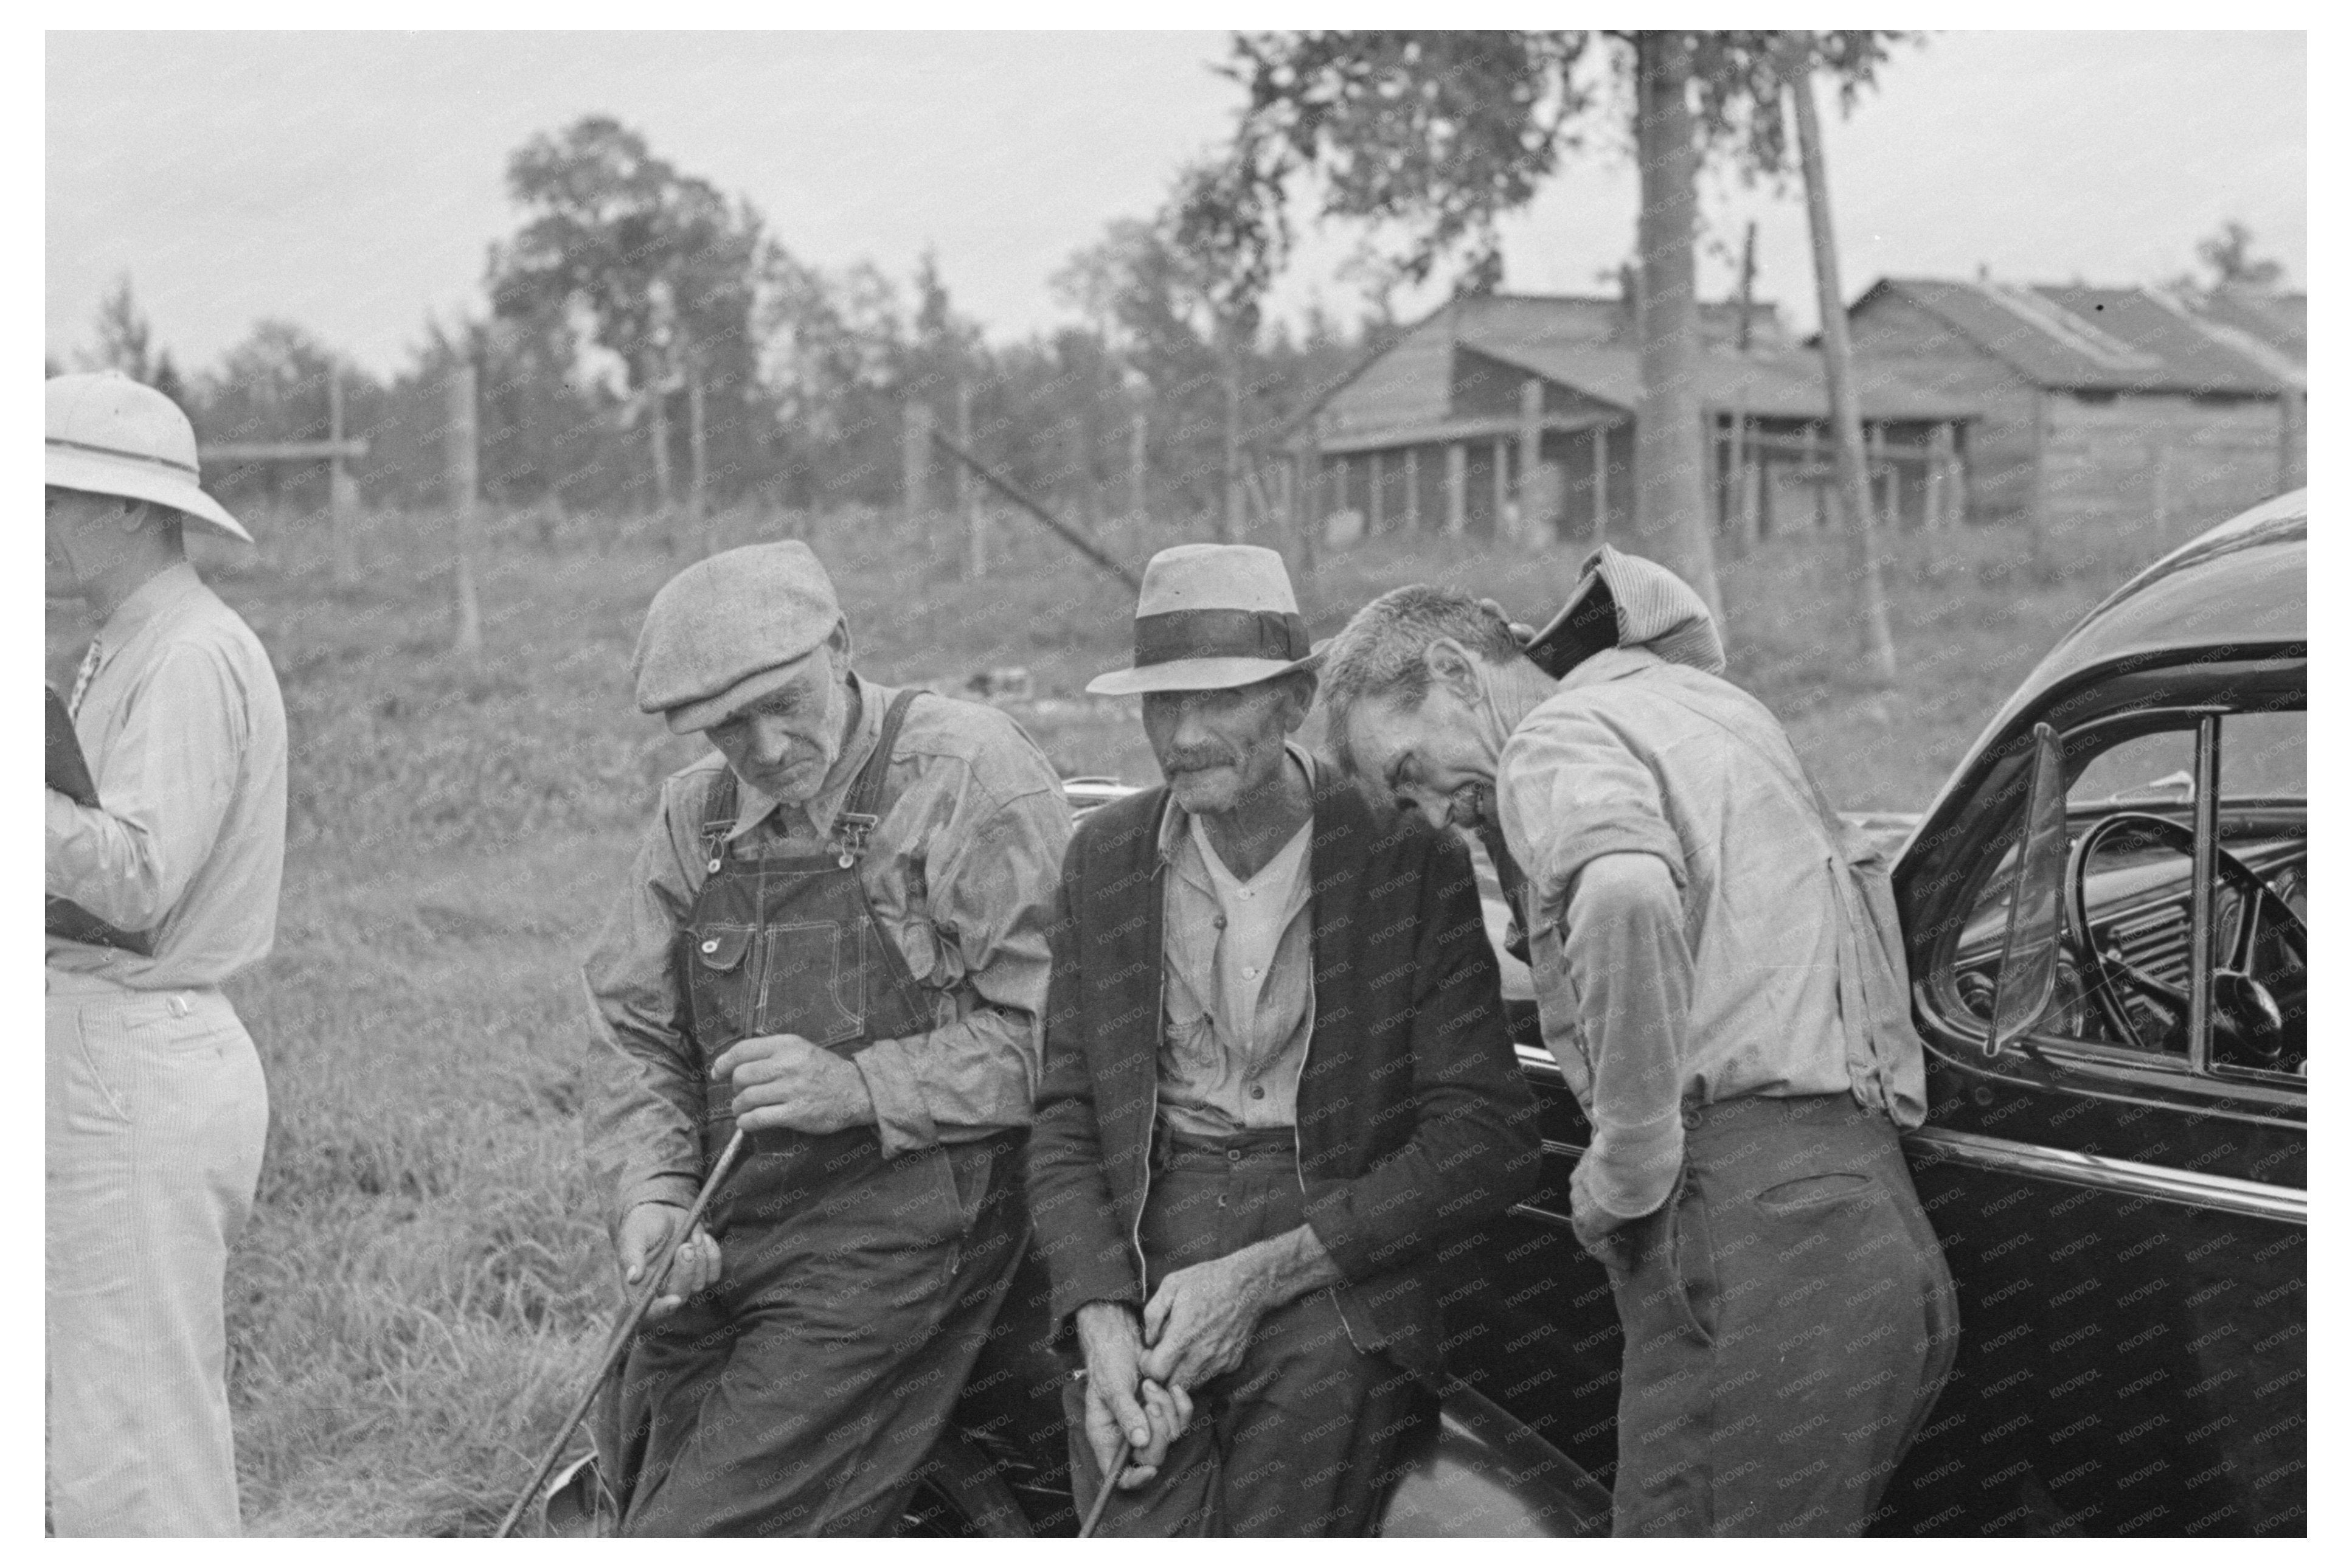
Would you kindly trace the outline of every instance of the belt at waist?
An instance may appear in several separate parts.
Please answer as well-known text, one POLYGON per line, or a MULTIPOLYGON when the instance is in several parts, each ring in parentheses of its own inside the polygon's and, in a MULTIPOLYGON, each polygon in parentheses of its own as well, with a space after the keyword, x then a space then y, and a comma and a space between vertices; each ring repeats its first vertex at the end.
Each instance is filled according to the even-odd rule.
POLYGON ((1884 1111, 1860 1105, 1849 1092, 1822 1095, 1787 1096, 1743 1095, 1715 1102, 1685 1104, 1682 1120, 1685 1131, 1685 1147, 1696 1155, 1706 1151, 1727 1151, 1741 1145, 1794 1138, 1832 1146, 1896 1144, 1899 1131, 1884 1111))
POLYGON ((1156 1126, 1152 1163, 1160 1169, 1234 1169, 1295 1168, 1298 1157, 1294 1128, 1257 1130, 1222 1138, 1180 1131, 1162 1121, 1156 1126))
POLYGON ((217 986, 178 986, 146 989, 132 987, 101 974, 47 966, 45 970, 46 994, 64 996, 130 997, 173 994, 184 996, 194 1001, 219 994, 217 986))

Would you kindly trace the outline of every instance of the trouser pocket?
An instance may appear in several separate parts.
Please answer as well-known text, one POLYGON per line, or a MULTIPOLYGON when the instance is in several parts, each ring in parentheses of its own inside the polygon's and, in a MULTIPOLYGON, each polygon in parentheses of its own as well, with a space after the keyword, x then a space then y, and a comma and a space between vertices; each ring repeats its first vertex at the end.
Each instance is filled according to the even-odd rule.
POLYGON ((1715 1343, 1717 1305, 1719 1299, 1713 1234, 1704 1194, 1685 1166, 1668 1198, 1658 1210, 1623 1228, 1603 1255, 1629 1337, 1680 1336, 1704 1349, 1715 1343))

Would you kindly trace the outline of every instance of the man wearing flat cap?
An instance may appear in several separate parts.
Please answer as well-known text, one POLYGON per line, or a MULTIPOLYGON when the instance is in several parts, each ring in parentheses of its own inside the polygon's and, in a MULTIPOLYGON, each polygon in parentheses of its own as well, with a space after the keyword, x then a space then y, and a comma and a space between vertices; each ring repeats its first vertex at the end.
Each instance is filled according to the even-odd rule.
POLYGON ((57 376, 46 384, 46 577, 49 597, 80 600, 96 629, 63 708, 85 765, 61 773, 53 756, 46 801, 46 1276, 50 1522, 58 1535, 222 1536, 240 1531, 227 1393, 223 1288, 226 1252, 248 1216, 262 1159, 268 1099, 256 1047, 219 985, 271 950, 283 859, 288 764, 285 710, 267 654, 250 628, 202 582, 184 552, 189 529, 251 543, 246 529, 199 487, 196 442, 187 416, 163 394, 113 373, 57 376))
POLYGON ((1416 821, 1379 826, 1364 801, 1293 741, 1315 698, 1315 662, 1280 556, 1248 545, 1188 545, 1162 552, 1148 565, 1136 619, 1134 667, 1095 680, 1089 691, 1142 695, 1144 728, 1166 784, 1100 809, 1079 826, 1063 866, 1055 919, 1045 1074, 1027 1186, 1058 1341, 1075 1341, 1085 1370, 1066 1394, 1076 1501, 1090 1506, 1108 1477, 1117 1487, 1099 1528, 1113 1535, 1359 1535, 1371 1528, 1410 1439, 1433 1419, 1440 1356, 1433 1254, 1527 1194, 1538 1173, 1533 1101, 1512 1060, 1474 873, 1463 844, 1416 821))
POLYGON ((637 705, 679 732, 705 732, 717 751, 669 778, 617 906, 586 964, 603 1077, 591 1158, 609 1193, 620 1266, 632 1284, 658 1261, 719 1152, 740 1126, 750 1147, 679 1253, 646 1333, 608 1386, 595 1423, 599 1459, 623 1534, 888 1534, 992 1322, 1025 1238, 1017 1166, 1038 1079, 1051 882, 1068 837, 1067 806, 1049 763, 1016 724, 995 710, 864 680, 852 671, 850 634, 823 565, 800 542, 734 549, 686 568, 654 597, 634 658, 637 705))

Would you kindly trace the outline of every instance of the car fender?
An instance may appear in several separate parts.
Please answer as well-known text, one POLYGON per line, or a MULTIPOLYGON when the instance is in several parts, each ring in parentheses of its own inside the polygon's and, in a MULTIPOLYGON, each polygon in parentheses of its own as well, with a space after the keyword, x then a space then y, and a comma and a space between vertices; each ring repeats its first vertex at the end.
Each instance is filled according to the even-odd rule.
POLYGON ((1609 1491, 1540 1436, 1465 1383, 1448 1378, 1436 1429, 1421 1436, 1383 1511, 1380 1533, 1389 1537, 1539 1538, 1609 1535, 1612 1527, 1609 1491))

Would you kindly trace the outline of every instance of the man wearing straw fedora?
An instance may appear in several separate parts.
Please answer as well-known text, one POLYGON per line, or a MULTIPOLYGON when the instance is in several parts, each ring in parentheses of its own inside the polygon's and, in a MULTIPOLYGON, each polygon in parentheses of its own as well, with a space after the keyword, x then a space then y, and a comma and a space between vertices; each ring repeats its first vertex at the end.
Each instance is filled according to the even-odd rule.
POLYGON ((52 787, 46 792, 46 1321, 49 1521, 58 1535, 234 1536, 240 1524, 225 1370, 223 1283, 226 1251, 244 1224, 256 1191, 268 1116, 266 1084, 254 1044, 218 986, 271 949, 284 847, 288 742, 281 697, 265 651, 247 624, 204 584, 184 552, 190 528, 251 543, 246 529, 199 487, 195 437, 186 416, 164 395, 113 373, 58 376, 46 383, 45 531, 47 595, 80 602, 96 628, 66 704, 96 801, 52 787))
POLYGON ((1365 802, 1293 740, 1315 697, 1315 661, 1280 556, 1259 547, 1192 544, 1160 552, 1148 566, 1137 611, 1134 667, 1095 679, 1090 692, 1141 695, 1143 725, 1166 784, 1101 809, 1078 827, 1062 868, 1046 1024, 1046 1064, 1027 1184, 1057 1342, 1074 1342, 1085 1367, 1066 1391, 1076 1499, 1088 1506, 1114 1481, 1100 1531, 1124 1535, 1360 1535, 1372 1525, 1408 1440, 1433 1416, 1440 1348, 1432 1255, 1525 1194, 1538 1175, 1534 1105, 1509 1051, 1473 870, 1463 844, 1414 820, 1382 828, 1365 802))

